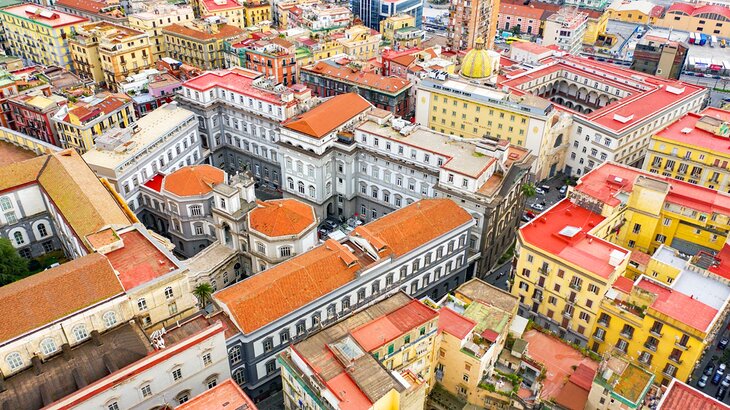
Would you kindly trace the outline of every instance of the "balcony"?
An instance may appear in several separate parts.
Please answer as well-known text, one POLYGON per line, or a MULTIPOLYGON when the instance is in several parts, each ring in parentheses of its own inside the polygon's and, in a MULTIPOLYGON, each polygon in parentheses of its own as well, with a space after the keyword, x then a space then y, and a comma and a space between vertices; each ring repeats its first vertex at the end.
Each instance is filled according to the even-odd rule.
POLYGON ((548 275, 550 273, 551 269, 549 267, 545 268, 543 267, 541 267, 537 269, 539 274, 548 275))
POLYGON ((691 346, 685 345, 680 344, 679 342, 675 342, 674 346, 684 351, 688 350, 692 347, 691 346))
POLYGON ((646 343, 645 342, 644 347, 654 352, 658 351, 657 350, 657 345, 648 343, 646 343))
POLYGON ((596 340, 601 341, 599 342, 604 342, 605 340, 605 335, 600 335, 596 333, 591 336, 596 340))
POLYGON ((663 336, 663 334, 658 331, 654 329, 651 329, 649 333, 653 336, 659 339, 661 339, 663 336))
POLYGON ((623 338, 630 340, 633 338, 633 334, 621 332, 620 335, 623 338))
POLYGON ((682 361, 679 357, 671 356, 670 354, 669 359, 669 360, 679 365, 683 364, 683 359, 682 361))
POLYGON ((563 311, 562 313, 563 317, 570 319, 572 318, 573 311, 563 311))
POLYGON ((582 287, 580 284, 571 283, 569 286, 570 288, 575 290, 577 291, 581 291, 582 287))
POLYGON ((598 320, 597 324, 604 327, 608 327, 609 325, 607 321, 599 320, 598 320))

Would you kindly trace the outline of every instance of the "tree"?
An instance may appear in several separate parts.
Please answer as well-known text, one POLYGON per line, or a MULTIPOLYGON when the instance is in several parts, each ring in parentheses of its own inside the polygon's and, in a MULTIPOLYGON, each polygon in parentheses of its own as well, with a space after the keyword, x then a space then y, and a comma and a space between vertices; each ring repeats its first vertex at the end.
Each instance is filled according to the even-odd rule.
POLYGON ((214 291, 213 287, 207 282, 204 282, 197 285, 194 289, 192 293, 197 299, 203 309, 211 300, 212 295, 214 291))
POLYGON ((536 194, 536 188, 534 184, 530 182, 529 182, 522 184, 522 194, 529 198, 534 197, 536 194))
POLYGON ((9 239, 5 238, 0 238, 0 286, 2 286, 18 280, 28 275, 28 260, 20 256, 17 251, 12 245, 9 239))

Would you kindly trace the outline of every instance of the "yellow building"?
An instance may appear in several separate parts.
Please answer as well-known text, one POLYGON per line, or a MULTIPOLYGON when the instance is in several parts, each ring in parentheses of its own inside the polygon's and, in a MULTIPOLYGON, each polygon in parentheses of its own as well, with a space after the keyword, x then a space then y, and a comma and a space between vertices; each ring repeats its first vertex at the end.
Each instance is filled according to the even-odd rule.
POLYGON ((173 24, 164 28, 163 33, 168 56, 199 68, 206 70, 225 68, 224 47, 224 42, 235 43, 246 36, 245 30, 233 25, 209 23, 201 21, 196 21, 185 25, 173 24))
POLYGON ((199 10, 199 14, 198 17, 204 17, 217 16, 223 19, 222 21, 230 25, 241 28, 246 28, 246 21, 244 11, 244 7, 235 0, 193 0, 193 8, 199 10))
POLYGON ((416 27, 415 17, 407 14, 401 14, 388 17, 380 22, 380 31, 383 40, 389 43, 394 49, 404 49, 420 47, 424 32, 416 27))
POLYGON ((666 11, 662 17, 656 19, 655 25, 661 27, 669 28, 680 31, 697 32, 702 33, 708 36, 715 36, 719 38, 726 38, 730 37, 730 24, 726 24, 730 18, 730 7, 718 4, 712 5, 701 3, 694 4, 681 2, 674 2, 666 11))
POLYGON ((128 16, 128 24, 132 28, 146 32, 149 36, 152 49, 153 62, 157 61, 167 56, 162 29, 167 26, 177 23, 184 24, 194 20, 194 14, 192 8, 186 5, 175 5, 164 2, 154 1, 152 2, 141 2, 135 3, 135 7, 139 7, 141 10, 128 16))
MULTIPOLYGON (((510 404, 510 400, 496 392, 491 392, 483 387, 486 384, 497 385, 492 377, 495 364, 504 346, 512 320, 517 313, 519 303, 516 297, 478 279, 474 279, 460 286, 453 296, 448 296, 440 302, 438 355, 434 358, 435 366, 433 386, 437 383, 448 392, 472 405, 482 408, 495 408, 510 404)), ((520 386, 502 386, 504 392, 515 390, 520 386)))
POLYGON ((75 103, 71 103, 54 114, 54 121, 58 131, 59 139, 65 148, 74 148, 82 154, 94 146, 94 139, 106 130, 117 126, 124 129, 136 120, 131 98, 123 94, 102 93, 95 96, 85 98, 75 103))
POLYGON ((589 12, 585 31, 583 39, 583 43, 592 45, 596 43, 596 41, 605 36, 609 17, 606 13, 594 12, 589 12))
POLYGON ((684 180, 724 192, 730 192, 730 147, 727 143, 727 139, 730 134, 730 129, 727 125, 730 121, 730 111, 710 107, 699 113, 688 113, 651 137, 648 146, 648 151, 643 165, 643 169, 653 173, 674 178, 680 180, 684 180))
POLYGON ((265 21, 271 21, 271 6, 269 2, 265 0, 250 0, 243 3, 246 27, 253 26, 265 21))
POLYGON ((0 9, 0 18, 5 31, 6 40, 14 56, 22 57, 35 63, 48 66, 55 65, 71 70, 73 67, 68 45, 68 38, 81 24, 86 23, 88 19, 73 15, 28 4, 22 4, 15 6, 0 9))
POLYGON ((431 365, 438 332, 438 313, 417 300, 413 300, 403 292, 399 292, 296 343, 291 344, 277 359, 280 365, 285 409, 316 408, 390 409, 419 410, 424 409, 428 385, 425 381, 431 378, 431 365))
POLYGON ((649 1, 643 0, 634 1, 620 0, 615 0, 606 10, 604 14, 608 17, 608 19, 631 23, 646 24, 654 24, 656 19, 660 17, 663 11, 663 8, 649 1))
POLYGON ((355 60, 368 60, 375 57, 379 54, 379 46, 382 38, 381 34, 363 25, 356 25, 345 30, 343 38, 337 39, 343 45, 343 52, 347 54, 355 60))
MULTIPOLYGON (((486 136, 508 140, 510 143, 530 149, 536 158, 532 170, 538 180, 551 176, 564 167, 569 121, 557 111, 551 101, 529 95, 518 96, 486 86, 481 86, 460 78, 447 78, 426 78, 419 82, 416 92, 416 122, 423 124, 436 131, 466 138, 482 138, 486 136), (468 93, 462 92, 466 88, 470 89, 468 93)), ((478 77, 491 74, 491 69, 467 67, 467 59, 465 56, 461 72, 478 77)), ((475 63, 480 59, 474 59, 475 63)))
POLYGON ((69 46, 74 65, 78 74, 93 79, 96 84, 105 84, 107 88, 114 90, 129 76, 153 67, 152 52, 148 33, 103 21, 81 25, 69 41, 69 46))
POLYGON ((296 58, 298 66, 302 67, 313 64, 317 61, 330 58, 338 54, 343 53, 344 48, 342 44, 335 39, 325 37, 316 41, 307 39, 306 41, 300 41, 296 49, 296 58))

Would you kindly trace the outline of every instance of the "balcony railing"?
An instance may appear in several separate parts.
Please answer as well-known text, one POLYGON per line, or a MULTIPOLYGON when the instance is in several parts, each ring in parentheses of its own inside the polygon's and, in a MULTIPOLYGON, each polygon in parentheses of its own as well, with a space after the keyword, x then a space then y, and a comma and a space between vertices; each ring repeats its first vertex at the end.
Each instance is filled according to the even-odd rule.
POLYGON ((657 348, 657 345, 652 344, 648 343, 646 343, 645 342, 644 347, 652 351, 656 352, 657 348))
POLYGON ((620 335, 622 337, 626 339, 627 339, 631 340, 633 336, 633 334, 632 334, 621 332, 620 335))
POLYGON ((674 346, 682 350, 686 350, 690 349, 691 346, 687 345, 683 345, 678 342, 675 342, 674 346))
POLYGON ((568 285, 570 288, 579 291, 581 291, 582 287, 581 285, 573 283, 572 283, 568 285))

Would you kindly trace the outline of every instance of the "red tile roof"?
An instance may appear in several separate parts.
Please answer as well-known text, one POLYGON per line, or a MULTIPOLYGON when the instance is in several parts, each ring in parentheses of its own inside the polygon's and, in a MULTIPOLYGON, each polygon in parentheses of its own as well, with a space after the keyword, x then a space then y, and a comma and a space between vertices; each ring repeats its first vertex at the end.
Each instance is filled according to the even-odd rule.
POLYGON ((89 19, 66 13, 41 7, 34 4, 24 3, 19 5, 10 7, 3 8, 0 13, 8 14, 46 26, 56 28, 82 23, 89 19), (44 17, 41 13, 42 13, 51 17, 44 17))
POLYGON ((709 271, 713 273, 726 279, 730 279, 730 246, 726 243, 720 251, 715 255, 715 259, 718 263, 708 268, 709 271))
POLYGON ((717 5, 695 5, 684 3, 674 3, 668 8, 667 13, 674 12, 683 13, 692 16, 697 16, 701 14, 716 14, 725 17, 726 19, 730 19, 730 8, 717 5))
POLYGON ((0 340, 7 341, 39 327, 105 300, 122 294, 124 290, 107 258, 100 254, 93 253, 63 264, 58 267, 43 271, 16 282, 0 287, 0 314, 5 319, 0 321, 0 340), (18 320, 9 320, 14 317, 18 320))
POLYGON ((343 410, 356 410, 372 408, 372 403, 360 388, 347 373, 345 370, 326 382, 331 391, 338 395, 340 400, 338 407, 343 410))
POLYGON ((438 311, 439 315, 438 327, 439 331, 448 333, 459 339, 463 339, 473 330, 476 325, 476 322, 462 315, 461 315, 447 307, 443 307, 438 311))
POLYGON ((201 41, 206 41, 231 38, 245 34, 245 30, 235 26, 226 24, 219 24, 217 32, 213 33, 195 28, 177 24, 172 24, 162 28, 163 32, 194 39, 201 41))
POLYGON ((156 174, 155 176, 144 184, 147 187, 155 191, 160 192, 164 176, 160 174, 156 174))
POLYGON ((611 253, 615 251, 628 256, 628 251, 609 242, 587 233, 605 219, 604 217, 572 203, 569 199, 565 199, 520 228, 519 235, 528 243, 566 261, 583 268, 603 278, 608 278, 615 269, 609 262, 611 253), (580 230, 571 237, 560 233, 565 228, 574 227, 580 230))
POLYGON ((256 410, 257 408, 251 400, 232 379, 229 378, 211 389, 205 391, 177 407, 176 410, 256 410))
POLYGON ((723 403, 688 385, 676 379, 672 379, 667 390, 662 397, 656 410, 729 410, 730 406, 723 403))
POLYGON ((207 10, 211 12, 215 11, 228 10, 243 9, 243 6, 234 0, 201 0, 201 5, 207 10))
POLYGON ((581 388, 587 391, 590 390, 597 370, 588 366, 581 362, 569 379, 569 380, 581 388))
POLYGON ((120 236, 124 244, 122 248, 110 252, 105 255, 118 274, 119 279, 124 287, 125 290, 129 290, 162 276, 179 267, 162 252, 146 237, 136 229, 120 234, 120 236))
POLYGON ((92 13, 99 13, 103 9, 110 7, 107 3, 91 0, 59 0, 54 4, 57 6, 63 6, 92 13))
POLYGON ((295 199, 282 199, 278 200, 271 200, 263 202, 259 202, 257 207, 248 213, 250 229, 257 231, 269 237, 276 237, 292 235, 299 235, 307 229, 315 224, 316 218, 313 208, 309 205, 295 199))
POLYGON ((214 185, 225 182, 225 174, 223 170, 204 163, 200 165, 186 166, 164 177, 162 184, 162 189, 178 196, 191 196, 207 194, 212 191, 214 185))
POLYGON ((360 87, 374 89, 380 92, 397 95, 411 87, 411 82, 402 78, 394 76, 384 76, 374 73, 355 70, 345 66, 337 66, 324 61, 320 61, 311 66, 303 67, 302 70, 309 73, 318 75, 340 82, 354 84, 360 87))
POLYGON ((657 295, 656 299, 649 308, 653 309, 667 316, 702 332, 707 332, 711 326, 719 311, 689 296, 654 282, 646 278, 642 278, 635 286, 657 295))
POLYGON ((345 93, 331 98, 312 109, 285 122, 282 125, 287 128, 307 135, 318 139, 323 137, 335 130, 353 118, 370 108, 371 104, 366 100, 356 93, 345 93))
MULTIPOLYGON (((520 4, 500 3, 499 10, 499 14, 507 16, 517 16, 530 19, 534 19, 539 21, 543 13, 543 10, 539 8, 535 8, 534 6, 527 6, 520 4)), ((516 42, 512 44, 514 45, 520 42, 516 42)))
POLYGON ((262 76, 261 73, 249 69, 236 68, 231 70, 207 72, 193 79, 186 81, 183 86, 199 91, 206 91, 215 87, 219 87, 233 92, 249 96, 277 105, 282 106, 286 105, 279 94, 259 88, 253 86, 253 80, 262 76))
POLYGON ((623 276, 619 276, 613 284, 612 287, 617 289, 627 294, 629 294, 633 288, 634 283, 628 278, 623 276))
POLYGON ((371 352, 403 335, 411 330, 424 324, 438 316, 438 313, 424 304, 417 300, 412 300, 407 304, 394 311, 369 322, 351 331, 351 335, 367 352, 371 352))

